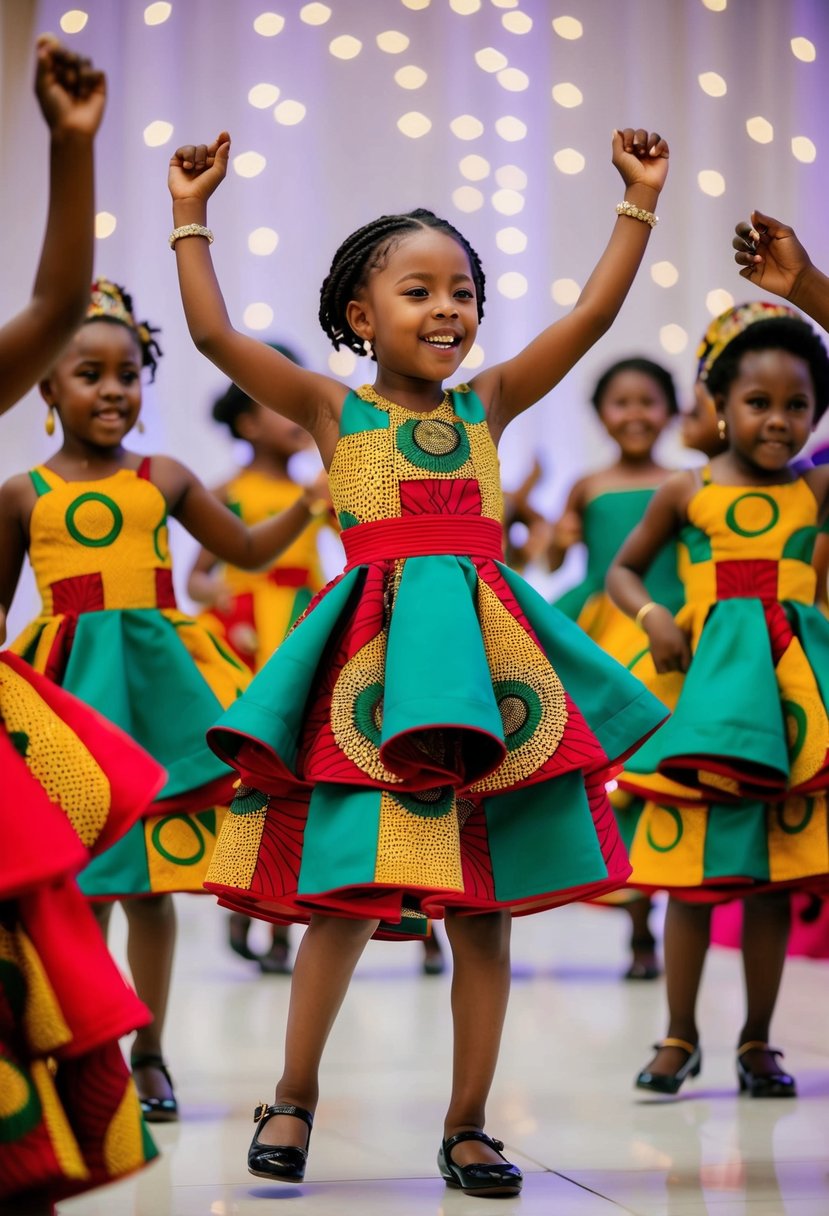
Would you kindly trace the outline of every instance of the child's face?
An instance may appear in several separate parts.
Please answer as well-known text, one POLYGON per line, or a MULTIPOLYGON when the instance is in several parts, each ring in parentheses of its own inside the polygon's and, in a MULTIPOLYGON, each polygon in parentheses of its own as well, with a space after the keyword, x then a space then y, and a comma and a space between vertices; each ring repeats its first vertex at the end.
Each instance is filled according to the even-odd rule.
POLYGON ((812 430, 815 410, 815 393, 809 365, 805 359, 782 350, 747 351, 740 361, 738 375, 731 384, 725 399, 719 398, 716 405, 726 419, 730 448, 746 463, 764 471, 773 472, 784 468, 804 446, 812 430))
POLYGON ((240 415, 236 424, 236 428, 242 438, 248 441, 255 450, 261 450, 279 458, 285 459, 310 446, 312 442, 311 437, 302 427, 271 409, 258 403, 254 403, 251 409, 240 415))
POLYGON ((126 326, 106 321, 93 321, 82 325, 40 388, 45 400, 57 408, 64 433, 99 447, 116 447, 137 421, 141 405, 141 352, 137 340, 126 326))
POLYGON ((718 431, 716 406, 713 400, 702 382, 698 380, 694 385, 692 406, 682 414, 682 441, 685 447, 702 452, 705 456, 713 457, 726 449, 727 441, 722 439, 718 431))
POLYGON ((644 372, 628 369, 616 373, 606 385, 599 408, 599 417, 611 437, 618 443, 624 455, 631 457, 647 457, 670 417, 669 404, 659 384, 644 372))
POLYGON ((358 300, 349 305, 349 310, 357 306, 350 324, 363 326, 355 332, 373 341, 378 366, 403 377, 439 381, 454 373, 472 346, 478 330, 477 304, 469 260, 463 246, 445 233, 427 228, 407 236, 394 246, 382 267, 372 272, 358 300))

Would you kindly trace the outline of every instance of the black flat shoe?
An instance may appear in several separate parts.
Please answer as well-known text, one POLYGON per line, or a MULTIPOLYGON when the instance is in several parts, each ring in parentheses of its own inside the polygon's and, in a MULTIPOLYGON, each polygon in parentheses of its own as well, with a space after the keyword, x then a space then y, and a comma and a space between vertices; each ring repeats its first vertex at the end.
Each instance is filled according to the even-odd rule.
POLYGON ((633 955, 630 965, 623 978, 627 980, 648 981, 658 978, 661 972, 655 957, 656 942, 652 935, 646 937, 632 937, 630 943, 631 950, 633 955), (637 952, 651 955, 649 959, 637 957, 637 952))
POLYGON ((667 1047, 674 1047, 685 1051, 688 1057, 684 1064, 676 1071, 670 1074, 655 1073, 646 1069, 638 1073, 634 1087, 661 1094, 673 1095, 677 1093, 688 1076, 695 1077, 701 1072, 701 1051, 698 1043, 693 1044, 681 1039, 669 1037, 655 1044, 653 1049, 658 1050, 667 1047))
POLYGON ((171 1093, 170 1097, 146 1096, 142 1094, 136 1080, 136 1087, 143 1116, 147 1123, 173 1122, 178 1120, 179 1114, 177 1100, 173 1092, 173 1083, 166 1065, 162 1057, 156 1054, 131 1055, 131 1068, 135 1081, 135 1071, 150 1067, 161 1072, 170 1087, 171 1093))
POLYGON ((249 961, 257 961, 258 955, 248 946, 248 936, 250 925, 250 918, 241 913, 231 912, 228 921, 228 943, 232 951, 240 957, 249 961))
POLYGON ((503 1142, 492 1138, 482 1131, 470 1130, 460 1132, 442 1141, 438 1156, 438 1167, 447 1186, 462 1190, 467 1193, 487 1197, 505 1197, 519 1195, 524 1178, 519 1168, 502 1157, 502 1163, 475 1163, 464 1166, 458 1165, 451 1160, 451 1149, 462 1141, 476 1140, 482 1142, 501 1155, 504 1146, 503 1142))
POLYGON ((765 1052, 777 1059, 783 1056, 782 1050, 771 1048, 768 1043, 757 1041, 750 1041, 737 1048, 736 1067, 740 1092, 746 1092, 753 1097, 797 1097, 796 1080, 780 1068, 771 1073, 756 1073, 746 1063, 743 1057, 750 1052, 756 1050, 765 1052))
POLYGON ((254 1176, 290 1183, 301 1183, 304 1178, 313 1119, 313 1115, 308 1111, 293 1104, 279 1103, 268 1105, 263 1102, 254 1110, 254 1121, 258 1124, 248 1151, 248 1170, 254 1176), (289 1145, 272 1145, 259 1142, 259 1135, 268 1120, 274 1115, 289 1115, 304 1121, 309 1129, 305 1148, 289 1145))

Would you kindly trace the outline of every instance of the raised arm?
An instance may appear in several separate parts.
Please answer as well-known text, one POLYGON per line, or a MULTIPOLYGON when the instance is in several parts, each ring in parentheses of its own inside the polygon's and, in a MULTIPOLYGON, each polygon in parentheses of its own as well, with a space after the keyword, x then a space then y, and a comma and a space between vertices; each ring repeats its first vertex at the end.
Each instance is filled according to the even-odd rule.
MULTIPOLYGON (((330 453, 336 440, 339 409, 347 390, 338 381, 302 368, 265 344, 237 331, 231 324, 211 258, 208 239, 203 236, 182 236, 174 245, 182 300, 189 330, 196 346, 250 397, 299 423, 312 434, 323 453, 330 453)), ((172 196, 174 230, 191 227, 206 229, 207 201, 226 175, 230 148, 230 134, 222 131, 210 145, 186 145, 179 148, 169 162, 168 184, 172 196)))
MULTIPOLYGON (((548 393, 610 327, 626 297, 646 249, 651 231, 650 223, 619 214, 607 244, 571 313, 548 327, 517 356, 480 374, 471 382, 487 406, 490 426, 496 437, 513 418, 548 393)), ((612 133, 612 159, 625 184, 624 201, 635 208, 652 215, 667 174, 669 152, 667 143, 659 134, 630 128, 612 133)))
POLYGON ((687 504, 694 489, 693 474, 679 473, 668 479, 655 493, 642 520, 626 539, 611 565, 606 578, 606 589, 617 606, 636 621, 648 636, 652 655, 657 672, 686 671, 690 662, 690 649, 687 637, 677 625, 669 609, 650 600, 644 577, 659 552, 678 532, 685 521, 687 504))
POLYGON ((0 646, 6 641, 6 617, 16 590, 28 544, 28 526, 26 521, 31 509, 31 482, 25 474, 13 477, 0 488, 0 646))
POLYGON ((38 38, 35 91, 44 118, 50 130, 50 177, 47 225, 31 298, 25 307, 0 329, 0 414, 10 407, 44 374, 83 319, 92 278, 94 231, 93 141, 105 107, 105 77, 88 60, 68 51, 50 35, 38 38))
POLYGON ((812 318, 825 329, 829 331, 829 278, 813 265, 807 252, 796 236, 793 229, 774 218, 753 210, 749 222, 740 222, 736 227, 732 244, 735 251, 735 262, 742 267, 739 274, 764 290, 785 298, 812 318))

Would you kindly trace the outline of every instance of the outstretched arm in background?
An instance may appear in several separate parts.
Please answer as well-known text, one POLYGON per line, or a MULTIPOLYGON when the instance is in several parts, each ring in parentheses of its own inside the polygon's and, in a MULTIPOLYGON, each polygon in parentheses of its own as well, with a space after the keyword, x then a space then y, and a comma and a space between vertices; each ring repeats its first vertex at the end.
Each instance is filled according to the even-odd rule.
POLYGON ((810 316, 825 329, 829 331, 829 278, 813 265, 807 252, 796 236, 793 229, 774 218, 753 210, 749 222, 740 222, 736 227, 732 244, 735 251, 735 262, 742 267, 739 274, 762 289, 787 299, 795 306, 810 316))
POLYGON ((94 222, 93 141, 104 111, 106 77, 87 60, 67 50, 48 34, 38 38, 35 89, 40 108, 51 133, 49 206, 46 230, 32 295, 28 305, 0 329, 0 413, 4 412, 38 381, 82 322, 88 304, 93 262, 94 222))
MULTIPOLYGON (((617 219, 608 242, 571 313, 548 327, 515 357, 481 373, 471 382, 487 408, 490 427, 496 440, 508 422, 548 393, 610 327, 627 295, 648 244, 651 228, 648 223, 621 214, 617 219)), ((629 128, 612 133, 612 160, 625 184, 624 200, 635 207, 652 214, 667 175, 669 150, 666 141, 657 133, 629 128)))

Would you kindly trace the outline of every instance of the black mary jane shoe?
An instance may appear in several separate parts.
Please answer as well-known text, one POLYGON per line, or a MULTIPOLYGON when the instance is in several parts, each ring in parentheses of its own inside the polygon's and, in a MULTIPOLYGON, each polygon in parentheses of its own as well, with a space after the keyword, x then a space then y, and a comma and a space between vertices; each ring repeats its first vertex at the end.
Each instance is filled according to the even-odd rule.
POLYGON ((451 1151, 459 1143, 471 1140, 481 1141, 502 1156, 503 1142, 492 1138, 482 1131, 469 1130, 460 1132, 443 1140, 438 1155, 438 1167, 447 1186, 484 1197, 506 1197, 518 1195, 522 1189, 523 1175, 519 1168, 502 1157, 502 1163, 475 1163, 464 1166, 456 1164, 451 1157, 451 1151))
POLYGON ((701 1051, 698 1043, 693 1044, 685 1040, 669 1037, 655 1044, 653 1049, 658 1050, 668 1047, 678 1048, 687 1053, 687 1060, 674 1073, 666 1074, 652 1072, 646 1069, 638 1073, 634 1087, 656 1093, 673 1096, 677 1094, 686 1078, 699 1076, 701 1068, 701 1051))
POLYGON ((305 1109, 292 1104, 284 1103, 267 1104, 263 1102, 254 1110, 254 1121, 258 1124, 248 1151, 248 1170, 254 1176, 290 1183, 299 1183, 303 1181, 307 1162, 308 1149, 313 1121, 313 1114, 305 1109), (289 1115, 304 1121, 309 1129, 305 1148, 291 1145, 274 1145, 259 1142, 259 1135, 268 1120, 274 1115, 289 1115))
POLYGON ((756 1073, 745 1063, 744 1056, 753 1050, 762 1051, 774 1057, 775 1061, 783 1055, 783 1051, 771 1047, 768 1043, 760 1041, 748 1041, 738 1048, 736 1059, 736 1067, 740 1092, 747 1092, 750 1096, 759 1098, 786 1097, 797 1097, 796 1080, 789 1074, 779 1068, 770 1073, 756 1073))
POLYGON ((145 1121, 149 1123, 176 1122, 179 1118, 178 1103, 173 1091, 173 1083, 163 1057, 157 1054, 139 1054, 131 1056, 130 1064, 133 1075, 138 1069, 151 1068, 160 1071, 170 1087, 171 1093, 170 1097, 144 1096, 136 1083, 141 1110, 145 1121))

